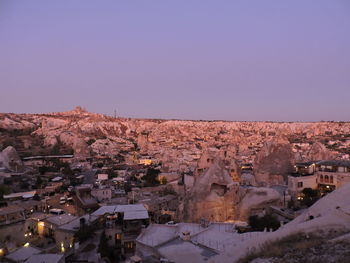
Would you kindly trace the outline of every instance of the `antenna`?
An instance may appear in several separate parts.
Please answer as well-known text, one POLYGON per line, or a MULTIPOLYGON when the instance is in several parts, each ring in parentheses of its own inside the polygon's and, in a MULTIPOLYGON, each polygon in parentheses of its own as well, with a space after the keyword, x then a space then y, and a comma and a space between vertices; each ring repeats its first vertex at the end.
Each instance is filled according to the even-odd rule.
POLYGON ((117 118, 117 112, 115 108, 114 113, 114 118, 117 118))

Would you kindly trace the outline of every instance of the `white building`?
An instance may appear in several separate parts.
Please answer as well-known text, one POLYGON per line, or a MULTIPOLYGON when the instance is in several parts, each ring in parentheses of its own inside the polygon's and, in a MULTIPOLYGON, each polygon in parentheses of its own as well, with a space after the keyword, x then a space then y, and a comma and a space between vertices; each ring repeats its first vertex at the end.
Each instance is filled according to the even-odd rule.
POLYGON ((336 189, 349 182, 350 182, 350 161, 340 160, 332 160, 328 161, 323 161, 303 163, 296 164, 294 167, 296 172, 289 176, 288 177, 288 191, 292 196, 296 197, 306 188, 317 189, 324 193, 332 191, 336 189))
POLYGON ((316 174, 308 175, 303 175, 305 176, 295 174, 295 175, 288 176, 288 190, 291 195, 295 197, 304 189, 306 188, 317 189, 318 187, 317 180, 317 176, 316 174))

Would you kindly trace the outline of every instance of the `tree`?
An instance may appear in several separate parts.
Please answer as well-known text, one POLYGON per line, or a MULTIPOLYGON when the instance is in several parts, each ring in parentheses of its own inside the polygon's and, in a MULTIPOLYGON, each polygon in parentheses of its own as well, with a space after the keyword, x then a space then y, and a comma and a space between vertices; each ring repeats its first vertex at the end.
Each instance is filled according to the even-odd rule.
POLYGON ((46 174, 45 173, 50 171, 49 167, 45 166, 40 166, 38 169, 39 173, 42 175, 46 174))
POLYGON ((107 171, 108 177, 108 179, 111 179, 117 176, 117 174, 112 170, 114 169, 110 169, 107 171))
POLYGON ((145 181, 145 186, 155 186, 160 184, 159 179, 158 181, 158 176, 160 172, 160 170, 152 168, 148 168, 147 171, 146 175, 143 176, 142 179, 143 180, 145 181))
POLYGON ((62 173, 65 175, 73 175, 74 173, 68 164, 67 166, 66 166, 62 169, 62 173))
POLYGON ((0 200, 3 200, 3 196, 8 194, 10 193, 10 189, 9 186, 2 184, 0 186, 0 200))
POLYGON ((101 255, 103 257, 108 257, 109 252, 108 251, 108 241, 106 236, 105 231, 103 231, 100 238, 100 242, 99 244, 98 251, 101 255))
POLYGON ((33 197, 33 200, 40 201, 41 200, 40 196, 36 193, 33 197))
POLYGON ((92 138, 90 139, 86 142, 89 146, 96 142, 96 140, 92 138))
POLYGON ((130 192, 132 188, 130 183, 128 180, 126 183, 125 181, 124 188, 124 189, 126 193, 130 192))
POLYGON ((104 230, 104 233, 103 231, 100 238, 100 242, 98 247, 98 251, 100 254, 102 258, 107 258, 112 262, 118 262, 118 258, 116 254, 115 256, 114 249, 108 245, 108 239, 104 230))
POLYGON ((279 228, 280 224, 280 222, 273 216, 268 214, 261 217, 254 215, 249 217, 249 224, 254 231, 262 231, 266 228, 267 229, 271 229, 275 230, 279 228))
POLYGON ((41 188, 43 182, 41 176, 38 176, 36 179, 36 188, 41 188))
POLYGON ((303 199, 300 201, 301 205, 303 205, 309 207, 315 203, 320 197, 320 192, 318 190, 314 190, 310 188, 304 188, 302 192, 303 199))
POLYGON ((88 224, 86 224, 86 219, 84 218, 80 218, 80 226, 79 230, 75 233, 75 237, 80 241, 78 242, 83 242, 90 238, 94 233, 95 229, 95 226, 88 224))
POLYGON ((59 143, 56 143, 51 149, 50 154, 53 155, 59 155, 60 153, 60 151, 61 147, 59 143))
POLYGON ((21 190, 22 189, 28 190, 29 188, 29 183, 26 181, 24 181, 20 183, 21 190))

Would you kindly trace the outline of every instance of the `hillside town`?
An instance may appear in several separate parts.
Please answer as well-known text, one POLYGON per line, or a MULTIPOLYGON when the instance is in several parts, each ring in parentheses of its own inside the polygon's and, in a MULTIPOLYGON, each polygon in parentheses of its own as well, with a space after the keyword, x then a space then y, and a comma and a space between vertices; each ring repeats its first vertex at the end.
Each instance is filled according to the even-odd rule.
MULTIPOLYGON (((317 238, 327 242, 339 242, 339 251, 349 251, 350 207, 347 201, 350 184, 350 123, 342 122, 287 123, 277 122, 246 122, 127 119, 92 113, 78 107, 70 112, 39 114, 0 114, 0 262, 51 262, 55 263, 74 262, 140 262, 252 262, 248 260, 267 257, 258 249, 284 239, 290 242, 302 242, 294 236, 301 233, 314 242, 317 238)), ((297 253, 289 250, 270 256, 276 258, 297 253)), ((337 255, 339 260, 346 252, 337 255)), ((327 259, 327 249, 322 249, 327 259)), ((307 246, 304 255, 310 253, 307 246)))

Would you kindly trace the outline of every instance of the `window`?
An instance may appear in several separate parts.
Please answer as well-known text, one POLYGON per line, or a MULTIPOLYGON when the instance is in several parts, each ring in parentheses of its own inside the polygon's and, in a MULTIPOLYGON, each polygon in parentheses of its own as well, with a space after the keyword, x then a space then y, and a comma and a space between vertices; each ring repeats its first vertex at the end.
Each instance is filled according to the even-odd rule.
POLYGON ((134 247, 134 243, 132 242, 126 242, 125 244, 126 248, 131 249, 134 247))
POLYGON ((329 176, 327 175, 325 175, 325 183, 329 183, 329 176))
POLYGON ((320 182, 323 182, 324 178, 323 179, 323 175, 320 175, 320 182))
POLYGON ((302 188, 303 186, 303 182, 298 182, 297 186, 299 187, 297 188, 302 188))
POLYGON ((333 185, 334 179, 333 181, 333 176, 330 176, 330 183, 332 183, 333 185))

